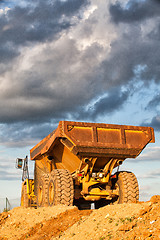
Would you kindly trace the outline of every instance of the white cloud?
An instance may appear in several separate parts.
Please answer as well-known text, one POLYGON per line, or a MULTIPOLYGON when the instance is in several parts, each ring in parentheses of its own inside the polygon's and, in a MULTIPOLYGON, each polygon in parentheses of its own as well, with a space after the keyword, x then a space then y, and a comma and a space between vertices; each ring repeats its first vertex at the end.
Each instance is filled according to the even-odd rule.
POLYGON ((0 8, 0 15, 7 14, 7 12, 11 9, 8 7, 4 7, 6 8, 0 8))
POLYGON ((156 179, 160 178, 160 168, 157 168, 159 169, 149 171, 144 173, 143 175, 142 173, 140 177, 142 178, 146 178, 150 179, 155 178, 156 179))
POLYGON ((152 147, 148 146, 145 151, 143 151, 137 159, 139 161, 159 161, 160 159, 160 147, 158 146, 154 146, 152 147))

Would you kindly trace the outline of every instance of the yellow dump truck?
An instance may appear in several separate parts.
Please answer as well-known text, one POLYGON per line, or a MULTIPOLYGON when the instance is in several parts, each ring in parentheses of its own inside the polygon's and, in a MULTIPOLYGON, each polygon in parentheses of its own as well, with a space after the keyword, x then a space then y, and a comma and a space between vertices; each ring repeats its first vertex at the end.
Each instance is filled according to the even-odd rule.
POLYGON ((148 143, 155 142, 153 128, 149 127, 132 126, 95 123, 64 121, 60 121, 57 128, 34 147, 30 151, 30 159, 35 161, 34 179, 29 179, 27 159, 17 159, 17 168, 23 167, 23 179, 22 188, 21 205, 25 207, 32 206, 51 206, 59 204, 73 205, 73 203, 79 203, 84 201, 88 202, 92 202, 104 200, 113 203, 118 203, 137 202, 139 198, 139 189, 137 180, 135 176, 132 172, 124 171, 119 171, 119 167, 126 158, 136 158, 148 143), (117 171, 113 170, 117 167, 117 171))

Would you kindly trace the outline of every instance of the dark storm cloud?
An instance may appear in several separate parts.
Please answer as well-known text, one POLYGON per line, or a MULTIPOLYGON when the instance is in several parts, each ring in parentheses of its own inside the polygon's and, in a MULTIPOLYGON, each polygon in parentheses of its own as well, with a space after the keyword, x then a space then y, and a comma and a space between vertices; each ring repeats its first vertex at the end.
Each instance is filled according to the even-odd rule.
POLYGON ((160 95, 158 94, 154 96, 152 100, 148 102, 146 109, 147 110, 152 111, 150 112, 155 112, 156 110, 156 116, 153 117, 150 122, 146 121, 148 122, 144 121, 142 124, 148 126, 152 126, 155 130, 160 131, 160 114, 157 113, 159 113, 158 109, 160 106, 160 95))
POLYGON ((153 39, 157 40, 158 42, 160 39, 160 22, 159 25, 155 31, 151 32, 150 36, 154 38, 153 39))
MULTIPOLYGON (((152 1, 144 1, 139 4, 130 2, 126 8, 121 8, 118 13, 119 17, 117 21, 122 21, 122 24, 115 25, 114 12, 118 5, 111 5, 110 10, 112 22, 105 22, 106 10, 104 1, 99 11, 98 6, 101 2, 97 3, 97 8, 91 16, 82 21, 76 21, 77 17, 83 17, 78 12, 88 1, 76 1, 35 1, 31 1, 26 7, 16 6, 4 15, 0 15, 0 42, 2 57, 0 60, 3 64, 8 58, 11 59, 19 54, 19 58, 14 59, 13 69, 9 70, 10 64, 6 64, 0 65, 0 69, 4 76, 0 79, 0 83, 3 88, 0 95, 0 120, 2 127, 0 138, 1 143, 17 145, 26 137, 28 146, 33 139, 41 139, 51 132, 55 125, 61 120, 65 119, 94 121, 105 114, 116 112, 121 109, 131 94, 134 94, 134 84, 140 80, 144 82, 144 86, 149 86, 152 79, 158 84, 160 80, 160 49, 159 45, 160 27, 159 23, 155 17, 158 17, 157 6, 157 2, 153 1, 153 8, 155 11, 152 18, 152 22, 149 26, 143 23, 137 17, 137 22, 131 21, 132 16, 128 15, 128 23, 121 20, 121 13, 135 8, 139 13, 142 7, 146 9, 152 1), (101 33, 108 30, 108 24, 111 24, 110 30, 114 37, 110 37, 110 43, 101 33), (103 7, 103 19, 99 19, 99 14, 103 7), (81 41, 89 45, 81 48, 81 41), (86 109, 91 102, 94 102, 90 109, 86 109), (21 61, 23 66, 27 66, 25 69, 21 68, 21 61), (36 44, 38 49, 33 49, 36 44), (128 91, 122 91, 123 87, 128 91), (74 21, 78 24, 73 26, 74 21), (30 46, 27 49, 23 46, 30 46), (41 43, 45 43, 42 48, 41 43), (25 58, 29 59, 28 63, 25 58), (5 76, 5 68, 7 68, 5 76), (75 17, 73 21, 72 16, 75 17), (61 35, 62 32, 66 34, 61 35)), ((150 12, 145 12, 142 16, 142 20, 151 18, 150 12)))
MULTIPOLYGON (((160 80, 160 60, 159 56, 160 52, 159 43, 160 33, 159 20, 155 18, 150 26, 146 25, 142 25, 141 21, 137 21, 135 26, 134 21, 128 21, 128 25, 123 24, 118 28, 119 36, 120 37, 110 44, 112 50, 109 58, 108 58, 101 65, 104 70, 104 78, 109 79, 112 84, 119 84, 119 85, 128 83, 132 81, 133 83, 138 77, 138 80, 142 79, 146 86, 153 80, 158 83, 160 80)), ((160 16, 159 8, 157 8, 157 1, 152 1, 152 7, 151 5, 150 9, 159 9, 155 10, 156 16, 160 16)), ((139 3, 143 5, 144 7, 146 3, 146 10, 149 3, 150 5, 151 1, 144 1, 139 3)), ((129 10, 125 11, 133 10, 132 4, 130 4, 129 10)), ((146 15, 146 19, 150 19, 150 15, 146 15)), ((111 15, 114 16, 112 12, 111 11, 111 15)))
POLYGON ((5 14, 0 15, 0 62, 4 62, 8 61, 17 56, 18 52, 20 46, 24 46, 27 44, 31 44, 35 42, 43 42, 48 41, 51 37, 52 39, 57 36, 55 35, 65 29, 69 28, 72 25, 71 20, 75 13, 78 17, 77 13, 80 8, 86 4, 87 4, 87 0, 81 0, 83 1, 75 0, 69 0, 64 2, 56 0, 54 1, 42 1, 38 0, 34 2, 34 6, 32 3, 24 7, 22 6, 15 6, 11 9, 5 14))
POLYGON ((19 54, 18 48, 15 52, 15 50, 13 46, 7 46, 7 44, 4 44, 4 45, 0 47, 0 63, 4 63, 8 61, 13 58, 17 57, 19 54))
POLYGON ((160 106, 160 95, 159 94, 157 95, 148 103, 146 108, 150 110, 154 109, 159 106, 160 106))
MULTIPOLYGON (((44 112, 38 114, 38 117, 36 117, 35 122, 33 117, 35 112, 32 117, 31 112, 29 116, 33 118, 29 120, 26 115, 26 121, 22 122, 22 117, 20 118, 21 122, 13 123, 1 124, 0 129, 0 144, 5 145, 11 147, 17 147, 15 146, 23 147, 29 145, 35 145, 39 141, 45 137, 55 129, 57 128, 59 119, 60 120, 70 119, 67 110, 63 112, 61 107, 58 115, 58 109, 56 113, 51 116, 47 113, 46 119, 43 115, 44 112), (42 120, 38 118, 42 114, 42 120), (52 121, 48 121, 49 119, 53 119, 52 121)), ((80 108, 75 109, 75 111, 69 111, 71 113, 75 120, 84 119, 90 121, 94 121, 97 117, 102 116, 108 113, 110 114, 117 110, 117 109, 122 108, 129 95, 129 91, 123 91, 119 88, 114 88, 109 91, 107 95, 99 99, 93 104, 91 108, 88 109, 80 108)), ((49 109, 45 111, 49 111, 49 109)))
POLYGON ((115 23, 126 22, 126 23, 145 20, 149 18, 153 18, 160 15, 159 9, 160 7, 160 1, 158 0, 152 0, 138 1, 134 1, 130 0, 127 4, 127 6, 123 7, 121 6, 120 2, 116 2, 116 4, 111 4, 110 9, 110 11, 112 19, 115 23))
POLYGON ((107 113, 111 113, 118 110, 119 108, 123 106, 124 102, 126 102, 127 98, 128 98, 129 92, 121 92, 120 89, 115 89, 111 91, 110 91, 107 96, 100 99, 94 106, 95 110, 94 110, 92 115, 95 117, 95 116, 100 115, 105 115, 107 113))
POLYGON ((93 49, 82 52, 77 49, 74 41, 70 40, 66 40, 61 44, 59 40, 58 46, 51 48, 47 47, 40 55, 40 59, 35 57, 34 62, 29 71, 21 72, 14 77, 9 75, 9 80, 8 85, 6 82, 5 91, 1 92, 0 99, 1 97, 0 106, 1 112, 0 119, 1 123, 30 122, 35 122, 40 123, 45 121, 48 122, 52 118, 56 120, 68 118, 68 115, 76 111, 77 107, 82 105, 89 101, 95 93, 95 88, 99 91, 96 85, 96 79, 91 77, 94 72, 96 77, 96 69, 94 69, 94 64, 95 58, 98 54, 98 51, 103 51, 95 47, 93 49), (78 63, 78 67, 75 72, 74 67, 75 63, 78 63), (84 89, 89 89, 88 94, 84 94, 84 89))
POLYGON ((53 123, 49 122, 49 123, 36 124, 32 123, 33 124, 26 123, 6 124, 1 125, 0 128, 0 144, 3 145, 13 148, 17 146, 20 147, 24 147, 30 145, 28 146, 34 145, 37 143, 49 134, 55 129, 57 128, 58 124, 59 123, 53 123))
POLYGON ((0 4, 4 4, 5 2, 5 0, 0 0, 0 4))
POLYGON ((129 95, 129 91, 122 91, 121 88, 114 88, 109 91, 109 92, 104 95, 106 96, 100 97, 94 102, 96 103, 91 104, 87 109, 81 108, 83 109, 79 109, 77 118, 90 119, 94 120, 93 121, 98 117, 103 116, 107 114, 111 114, 119 109, 123 107, 123 105, 126 101, 129 95))
POLYGON ((150 126, 154 128, 154 130, 160 131, 160 115, 156 115, 158 116, 153 117, 150 122, 146 121, 142 122, 141 125, 146 126, 150 126))

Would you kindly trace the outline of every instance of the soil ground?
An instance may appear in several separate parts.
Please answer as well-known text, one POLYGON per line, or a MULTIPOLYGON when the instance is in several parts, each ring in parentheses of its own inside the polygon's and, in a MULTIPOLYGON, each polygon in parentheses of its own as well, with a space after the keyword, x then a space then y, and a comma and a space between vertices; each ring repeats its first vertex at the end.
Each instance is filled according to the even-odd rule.
POLYGON ((129 204, 109 205, 103 207, 96 210, 80 210, 76 207, 69 207, 60 205, 52 207, 43 207, 38 209, 18 207, 6 213, 4 212, 0 214, 0 240, 22 240, 26 239, 33 240, 58 240, 56 239, 65 240, 94 240, 115 239, 115 240, 132 239, 139 240, 137 239, 147 240, 151 239, 158 240, 160 239, 160 196, 157 195, 152 197, 150 201, 129 204))

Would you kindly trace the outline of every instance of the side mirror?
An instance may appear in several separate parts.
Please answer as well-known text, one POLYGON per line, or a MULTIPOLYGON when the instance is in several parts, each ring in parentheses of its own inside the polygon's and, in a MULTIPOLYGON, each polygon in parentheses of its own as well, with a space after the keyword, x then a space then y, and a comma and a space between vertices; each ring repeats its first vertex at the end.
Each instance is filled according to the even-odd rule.
POLYGON ((17 158, 16 161, 16 168, 21 169, 22 169, 23 161, 23 159, 17 158))

